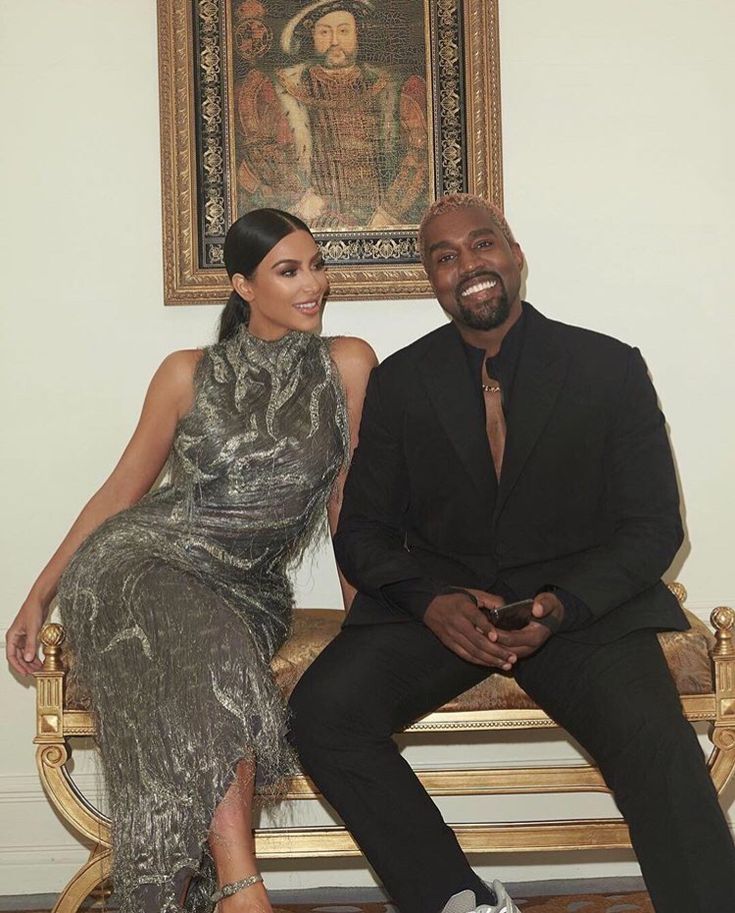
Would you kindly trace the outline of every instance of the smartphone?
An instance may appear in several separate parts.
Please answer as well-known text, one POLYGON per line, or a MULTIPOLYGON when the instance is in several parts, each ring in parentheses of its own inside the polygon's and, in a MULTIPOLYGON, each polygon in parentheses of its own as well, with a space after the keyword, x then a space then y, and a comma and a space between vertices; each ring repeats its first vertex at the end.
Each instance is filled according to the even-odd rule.
POLYGON ((489 609, 483 608, 484 613, 495 627, 502 630, 519 630, 535 619, 531 612, 535 599, 525 599, 507 604, 498 608, 489 609))

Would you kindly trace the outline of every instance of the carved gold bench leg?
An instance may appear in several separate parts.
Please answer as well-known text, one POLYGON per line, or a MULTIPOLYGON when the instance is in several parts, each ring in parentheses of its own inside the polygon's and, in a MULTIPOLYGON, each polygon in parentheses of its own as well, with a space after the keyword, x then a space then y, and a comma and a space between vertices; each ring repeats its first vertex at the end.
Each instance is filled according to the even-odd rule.
POLYGON ((106 847, 110 846, 110 821, 96 809, 77 788, 69 774, 66 766, 69 756, 67 744, 63 741, 61 744, 41 745, 37 751, 37 765, 40 777, 48 798, 64 820, 70 824, 74 829, 94 843, 106 847))
POLYGON ((712 613, 710 619, 715 630, 716 644, 713 653, 713 658, 715 677, 715 719, 713 728, 712 739, 715 749, 710 760, 710 771, 717 790, 721 792, 732 777, 735 770, 735 647, 733 643, 733 627, 735 627, 735 611, 728 607, 718 607, 712 613))
POLYGON ((105 883, 109 877, 112 852, 109 848, 101 852, 95 851, 89 860, 73 877, 61 893, 51 913, 76 913, 90 894, 105 883))
POLYGON ((37 745, 37 765, 41 781, 49 799, 65 821, 95 844, 110 845, 110 822, 87 799, 74 784, 67 767, 70 751, 65 728, 64 693, 64 680, 65 672, 60 655, 64 636, 63 626, 53 623, 45 626, 40 636, 44 647, 44 661, 42 670, 35 674, 37 686, 37 734, 34 741, 37 745))
POLYGON ((109 821, 86 799, 73 782, 67 767, 70 751, 65 730, 64 687, 65 672, 60 654, 64 636, 63 628, 57 624, 48 624, 42 631, 41 638, 44 648, 43 669, 35 674, 37 686, 37 734, 34 741, 37 745, 37 766, 43 787, 51 803, 65 821, 95 845, 88 861, 72 878, 59 897, 54 908, 54 913, 76 913, 90 894, 105 884, 109 877, 111 860, 109 821))

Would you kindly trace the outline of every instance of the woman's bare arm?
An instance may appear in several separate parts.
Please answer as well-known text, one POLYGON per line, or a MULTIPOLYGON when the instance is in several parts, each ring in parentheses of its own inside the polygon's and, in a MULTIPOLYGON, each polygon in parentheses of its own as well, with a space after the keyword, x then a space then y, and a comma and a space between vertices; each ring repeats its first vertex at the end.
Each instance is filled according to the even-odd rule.
POLYGON ((60 545, 38 577, 6 635, 6 652, 9 663, 19 674, 28 674, 41 667, 37 656, 38 634, 57 590, 59 579, 74 553, 91 532, 109 517, 134 504, 149 490, 162 470, 170 451, 177 422, 190 409, 193 399, 193 376, 202 354, 201 350, 186 350, 173 353, 164 360, 151 381, 137 426, 118 463, 109 477, 84 507, 60 545))
MULTIPOLYGON (((332 343, 331 354, 340 374, 347 401, 348 418, 350 438, 350 457, 358 442, 362 408, 369 374, 378 362, 375 353, 369 344, 361 339, 353 337, 336 337, 332 343)), ((343 467, 336 479, 328 507, 328 520, 331 533, 335 533, 341 507, 343 489, 348 467, 343 467)), ((344 577, 338 567, 339 578, 345 610, 349 609, 356 592, 344 577)))

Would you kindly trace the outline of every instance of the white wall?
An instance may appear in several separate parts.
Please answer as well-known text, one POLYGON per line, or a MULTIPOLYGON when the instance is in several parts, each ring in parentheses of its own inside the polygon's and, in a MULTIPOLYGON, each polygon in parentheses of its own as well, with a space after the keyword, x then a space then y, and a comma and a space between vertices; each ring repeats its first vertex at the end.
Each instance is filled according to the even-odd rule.
MULTIPOLYGON (((732 474, 734 381, 730 358, 735 320, 733 189, 735 68, 730 45, 735 16, 732 0, 500 0, 506 210, 529 260, 528 298, 548 314, 620 336, 642 347, 669 420, 684 493, 690 542, 675 572, 689 587, 691 605, 705 615, 714 604, 735 604, 735 588, 729 563, 735 542, 732 474)), ((7 627, 32 580, 82 504, 111 468, 134 424, 149 376, 167 351, 210 341, 217 313, 211 307, 162 307, 160 198, 155 4, 150 0, 0 0, 0 87, 4 124, 0 173, 2 197, 2 491, 0 627, 7 627)), ((39 792, 33 758, 34 691, 4 674, 0 678, 3 747, 0 753, 0 894, 58 890, 85 854, 58 821, 39 792)), ((384 356, 442 321, 435 303, 415 302, 332 303, 325 331, 363 335, 384 356)), ((629 856, 499 859, 492 871, 510 880, 636 872, 629 856)), ((284 863, 269 880, 274 887, 371 882, 359 862, 315 868, 284 863)), ((322 554, 298 579, 303 605, 339 604, 331 557, 322 554)), ((498 750, 507 759, 569 757, 563 742, 528 750, 517 740, 498 750)), ((552 801, 494 800, 498 817, 542 816, 552 801)), ((560 807, 572 816, 610 805, 599 797, 586 806, 562 798, 560 807)), ((470 802, 453 802, 452 817, 480 813, 470 802)), ((93 783, 92 767, 82 762, 85 780, 93 783)))

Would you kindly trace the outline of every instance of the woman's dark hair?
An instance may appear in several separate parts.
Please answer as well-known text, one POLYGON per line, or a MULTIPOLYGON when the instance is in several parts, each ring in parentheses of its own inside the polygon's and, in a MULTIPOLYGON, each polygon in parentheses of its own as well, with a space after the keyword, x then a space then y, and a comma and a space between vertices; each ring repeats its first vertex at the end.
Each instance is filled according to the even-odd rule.
MULTIPOLYGON (((291 232, 302 230, 311 233, 307 225, 300 218, 281 210, 270 208, 260 208, 247 213, 232 224, 227 233, 224 244, 224 262, 230 280, 236 272, 250 279, 258 265, 276 244, 291 232)), ((247 325, 250 315, 249 305, 234 289, 220 317, 218 336, 219 343, 231 337, 243 323, 247 325)))

